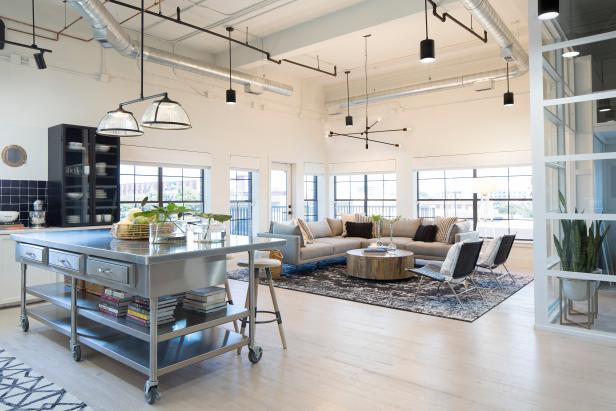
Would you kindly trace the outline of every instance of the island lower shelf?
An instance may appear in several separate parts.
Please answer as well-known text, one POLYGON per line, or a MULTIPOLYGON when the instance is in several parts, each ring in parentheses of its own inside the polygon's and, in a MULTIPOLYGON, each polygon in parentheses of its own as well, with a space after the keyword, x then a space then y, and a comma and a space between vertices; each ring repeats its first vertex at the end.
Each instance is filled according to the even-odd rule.
MULTIPOLYGON (((158 326, 158 341, 162 342, 179 336, 186 335, 244 318, 248 316, 248 310, 243 307, 227 304, 226 308, 207 314, 198 313, 178 307, 175 312, 176 322, 169 324, 158 326)), ((98 306, 99 298, 84 291, 77 291, 77 314, 95 322, 100 323, 144 341, 149 341, 150 331, 148 327, 144 327, 129 321, 125 318, 115 318, 99 311, 98 306)), ((27 293, 42 299, 66 310, 70 310, 70 288, 61 283, 47 284, 27 287, 27 293)))
MULTIPOLYGON (((220 327, 213 327, 186 335, 175 337, 158 343, 158 374, 161 375, 192 364, 206 360, 229 351, 233 351, 247 344, 248 338, 231 330, 220 327)), ((78 315, 77 322, 77 333, 79 342, 95 350, 103 353, 147 375, 149 371, 149 346, 148 342, 114 329, 106 325, 78 315)), ((70 311, 52 304, 46 303, 31 307, 27 315, 70 337, 70 311)))

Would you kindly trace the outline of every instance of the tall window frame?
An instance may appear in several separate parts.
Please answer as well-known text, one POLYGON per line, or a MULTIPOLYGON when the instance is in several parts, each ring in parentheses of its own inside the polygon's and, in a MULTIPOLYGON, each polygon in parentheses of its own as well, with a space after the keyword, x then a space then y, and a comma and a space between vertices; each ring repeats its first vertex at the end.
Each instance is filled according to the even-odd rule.
POLYGON ((231 234, 248 236, 252 235, 253 225, 253 172, 249 170, 237 169, 231 169, 229 182, 230 186, 230 213, 232 217, 230 224, 231 234), (243 182, 246 182, 246 188, 242 188, 243 182))
POLYGON ((334 186, 334 214, 337 219, 342 214, 362 214, 367 216, 377 214, 388 218, 395 217, 397 208, 396 187, 397 178, 395 173, 374 173, 359 175, 355 174, 345 175, 335 175, 333 180, 334 186), (389 197, 385 196, 386 191, 394 194, 389 197))
POLYGON ((316 175, 304 175, 304 220, 308 222, 312 222, 317 221, 319 216, 318 209, 318 180, 320 178, 316 175))

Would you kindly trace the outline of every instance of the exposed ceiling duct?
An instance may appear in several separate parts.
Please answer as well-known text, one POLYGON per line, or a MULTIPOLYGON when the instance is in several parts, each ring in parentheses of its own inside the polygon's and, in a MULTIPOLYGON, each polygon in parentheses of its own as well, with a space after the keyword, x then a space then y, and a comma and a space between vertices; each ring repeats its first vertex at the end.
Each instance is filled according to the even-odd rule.
MULTIPOLYGON (((491 5, 488 0, 460 0, 466 8, 470 12, 478 19, 490 36, 501 48, 501 56, 513 66, 509 71, 509 78, 517 77, 525 74, 528 70, 528 55, 491 5)), ((369 95, 369 102, 373 103, 432 92, 454 89, 473 85, 478 83, 505 80, 507 75, 505 68, 487 71, 440 80, 425 82, 376 92, 369 95)), ((346 98, 327 101, 327 107, 331 109, 344 108, 347 104, 346 98)), ((365 104, 365 96, 351 96, 350 104, 356 106, 365 104)))
MULTIPOLYGON (((94 38, 107 48, 113 48, 122 55, 134 59, 139 57, 140 46, 138 41, 133 41, 102 3, 98 0, 67 0, 76 9, 93 28, 94 38)), ((228 69, 155 48, 144 46, 144 57, 146 61, 226 81, 229 77, 228 69)), ((266 91, 286 96, 291 96, 293 92, 292 86, 265 79, 236 71, 232 71, 232 82, 244 85, 248 92, 266 91)))

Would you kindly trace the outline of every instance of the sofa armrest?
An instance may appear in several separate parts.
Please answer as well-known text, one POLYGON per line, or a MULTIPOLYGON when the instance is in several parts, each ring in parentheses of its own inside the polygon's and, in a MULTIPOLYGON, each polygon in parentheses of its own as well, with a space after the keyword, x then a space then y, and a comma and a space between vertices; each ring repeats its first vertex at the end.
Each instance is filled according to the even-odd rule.
POLYGON ((279 238, 287 240, 286 244, 279 248, 283 255, 283 263, 294 265, 298 265, 300 261, 300 236, 294 235, 273 234, 273 233, 264 232, 256 234, 258 237, 271 238, 279 238))
POLYGON ((468 231, 470 232, 466 232, 460 233, 455 235, 455 241, 456 243, 466 241, 476 241, 480 239, 479 236, 479 232, 477 231, 468 231))

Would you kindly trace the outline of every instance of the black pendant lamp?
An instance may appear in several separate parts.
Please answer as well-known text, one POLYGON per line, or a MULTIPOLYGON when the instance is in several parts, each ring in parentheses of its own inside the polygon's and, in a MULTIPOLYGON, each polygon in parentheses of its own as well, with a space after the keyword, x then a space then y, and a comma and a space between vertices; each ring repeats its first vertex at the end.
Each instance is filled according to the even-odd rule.
POLYGON ((507 91, 503 96, 503 105, 507 107, 510 107, 514 105, 514 93, 510 91, 509 82, 509 66, 507 61, 507 91))
POLYGON ((345 71, 346 76, 347 90, 347 115, 345 119, 345 123, 346 127, 350 127, 353 126, 353 118, 350 114, 350 96, 349 81, 349 77, 350 71, 346 70, 348 71, 345 71))
POLYGON ((608 112, 612 110, 611 107, 610 100, 608 99, 602 99, 604 100, 599 100, 597 104, 599 113, 600 112, 608 112))
POLYGON ((553 19, 559 16, 559 0, 538 0, 538 18, 541 20, 546 20, 553 19))
POLYGON ((421 63, 427 64, 435 61, 435 44, 434 40, 429 38, 428 31, 428 11, 427 0, 425 0, 425 24, 426 38, 420 42, 420 59, 421 63))
POLYGON ((229 88, 226 92, 226 103, 230 105, 235 105, 237 101, 236 100, 236 91, 232 87, 232 62, 231 39, 231 34, 234 29, 230 26, 225 28, 228 32, 229 42, 229 88))

